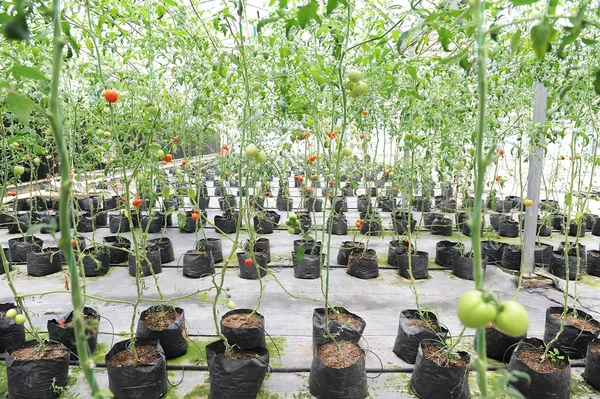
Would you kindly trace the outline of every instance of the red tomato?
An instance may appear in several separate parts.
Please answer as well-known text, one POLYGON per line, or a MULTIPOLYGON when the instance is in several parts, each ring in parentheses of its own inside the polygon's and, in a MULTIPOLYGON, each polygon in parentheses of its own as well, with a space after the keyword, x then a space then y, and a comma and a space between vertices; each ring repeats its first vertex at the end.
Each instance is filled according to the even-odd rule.
POLYGON ((167 163, 172 161, 173 157, 171 154, 166 154, 164 159, 165 163, 166 161, 167 163))
POLYGON ((179 142, 178 136, 175 136, 173 139, 174 142, 177 143, 179 142))
POLYGON ((191 218, 192 220, 196 221, 198 219, 199 215, 196 213, 192 213, 191 218))
POLYGON ((244 263, 245 263, 245 265, 249 267, 250 265, 251 267, 253 263, 252 259, 248 259, 250 258, 246 259, 244 263))
POLYGON ((104 92, 104 96, 106 100, 110 103, 115 103, 118 99, 119 95, 117 91, 113 90, 107 90, 104 92))

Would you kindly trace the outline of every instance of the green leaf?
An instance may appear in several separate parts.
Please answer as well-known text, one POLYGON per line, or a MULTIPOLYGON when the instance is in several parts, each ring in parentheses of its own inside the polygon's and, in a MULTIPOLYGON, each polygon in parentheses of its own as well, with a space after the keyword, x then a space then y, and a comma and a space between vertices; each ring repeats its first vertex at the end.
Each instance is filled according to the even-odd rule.
POLYGON ((537 58, 541 60, 545 57, 552 32, 552 29, 547 20, 543 20, 543 21, 536 25, 531 28, 531 34, 532 46, 537 58))
POLYGON ((418 80, 416 68, 413 68, 415 67, 409 65, 409 66, 406 67, 406 72, 410 75, 413 80, 418 80))
POLYGON ((23 125, 28 125, 31 112, 34 102, 27 96, 18 92, 14 91, 10 91, 7 95, 5 99, 5 103, 8 108, 13 111, 19 120, 23 125))
POLYGON ((335 8, 337 8, 338 4, 339 4, 339 0, 328 0, 327 3, 326 14, 329 15, 332 13, 335 8))
POLYGON ((186 216, 184 213, 180 213, 177 215, 178 227, 180 230, 184 228, 186 224, 186 216))
POLYGON ((196 198, 196 192, 193 188, 189 188, 188 191, 188 197, 192 200, 196 198))
POLYGON ((450 57, 445 58, 440 60, 440 64, 447 64, 460 59, 464 58, 467 54, 468 52, 468 48, 466 48, 462 50, 454 55, 450 57))
POLYGON ((16 79, 24 78, 28 79, 37 80, 47 80, 46 76, 42 72, 35 68, 19 64, 15 64, 11 70, 11 72, 16 79))
POLYGON ((306 27, 311 20, 315 20, 319 24, 321 23, 321 19, 318 14, 318 4, 316 0, 310 0, 308 4, 298 7, 297 13, 297 17, 298 23, 302 28, 306 27))
POLYGON ((304 248, 302 245, 298 245, 296 248, 296 258, 297 262, 299 265, 302 264, 304 256, 304 248))
POLYGON ((539 0, 510 0, 511 3, 515 6, 530 5, 535 3, 539 0))
POLYGON ((594 89, 596 93, 596 94, 600 95, 600 70, 599 68, 596 72, 595 79, 593 83, 594 89))
POLYGON ((174 6, 178 6, 178 5, 175 1, 171 0, 165 0, 165 2, 167 5, 174 6))
POLYGON ((510 42, 510 46, 511 52, 513 55, 517 54, 520 48, 521 42, 522 32, 519 28, 512 36, 510 42))
POLYGON ((260 19, 257 25, 257 32, 260 33, 263 27, 268 24, 277 22, 280 19, 279 16, 273 16, 271 17, 260 19))
POLYGON ((410 37, 413 33, 417 31, 417 30, 416 26, 404 32, 402 32, 397 40, 396 46, 397 50, 398 52, 399 50, 400 53, 403 42, 410 37))
POLYGON ((451 42, 452 33, 446 28, 445 27, 441 27, 438 31, 439 40, 441 44, 444 51, 450 51, 449 46, 451 42))

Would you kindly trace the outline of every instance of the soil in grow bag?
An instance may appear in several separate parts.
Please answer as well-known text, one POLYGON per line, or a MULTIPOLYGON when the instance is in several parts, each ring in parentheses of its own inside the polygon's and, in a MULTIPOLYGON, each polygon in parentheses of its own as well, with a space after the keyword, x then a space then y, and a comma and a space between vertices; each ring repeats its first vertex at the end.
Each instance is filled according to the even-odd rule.
POLYGON ((166 363, 164 352, 158 341, 154 340, 138 339, 136 343, 137 362, 130 349, 131 344, 130 340, 122 341, 115 344, 108 353, 105 358, 109 383, 109 388, 114 395, 116 399, 158 399, 165 395, 168 389, 166 363))
POLYGON ((411 278, 410 268, 412 268, 412 278, 417 279, 426 279, 429 277, 428 272, 428 253, 423 251, 417 251, 416 253, 408 254, 409 253, 400 254, 398 257, 398 271, 399 275, 407 279, 411 278), (409 269, 409 255, 411 263, 409 269))
POLYGON ((313 357, 308 381, 310 393, 320 399, 364 399, 367 394, 367 379, 365 361, 365 353, 359 345, 353 342, 341 340, 323 344, 318 347, 313 357))
MULTIPOLYGON (((337 340, 343 340, 352 342, 357 344, 361 338, 367 323, 359 316, 350 312, 342 307, 336 307, 329 310, 328 315, 328 326, 330 334, 337 340)), ((331 339, 324 337, 325 329, 325 308, 315 308, 313 314, 313 351, 320 345, 331 342, 331 339)))
POLYGON ((358 249, 351 252, 347 268, 346 273, 354 277, 362 279, 369 279, 378 277, 379 273, 379 268, 376 251, 373 249, 362 250, 358 249))
POLYGON ((225 346, 223 341, 217 341, 206 346, 206 354, 209 374, 210 394, 211 399, 255 399, 259 391, 267 372, 269 365, 269 353, 267 349, 259 347, 244 349, 235 348, 230 351, 229 357, 225 356, 225 346))
POLYGON ((8 349, 15 346, 23 344, 25 341, 25 329, 24 325, 17 325, 13 319, 5 317, 8 310, 12 309, 16 309, 18 314, 22 313, 18 307, 13 303, 4 303, 0 305, 0 353, 4 353, 8 349))
POLYGON ((227 339, 230 345, 236 345, 241 349, 259 347, 266 348, 266 339, 264 318, 260 313, 254 312, 250 309, 236 309, 230 311, 223 315, 220 322, 220 328, 221 332, 227 339))
MULTIPOLYGON (((600 334, 600 323, 587 313, 580 310, 577 310, 575 315, 573 308, 569 308, 565 317, 565 323, 562 332, 553 346, 557 348, 568 355, 570 359, 579 359, 585 357, 588 344, 600 334)), ((544 339, 544 343, 547 344, 554 338, 560 329, 563 307, 549 307, 546 312, 544 339)))
POLYGON ((157 305, 145 310, 141 313, 137 326, 136 337, 145 339, 158 340, 162 348, 167 359, 179 357, 187 352, 187 343, 186 339, 187 335, 184 312, 182 308, 165 305, 157 305))
POLYGON ((43 244, 43 240, 33 236, 24 238, 22 237, 13 238, 8 240, 9 250, 10 251, 11 263, 23 263, 27 262, 28 253, 33 250, 40 251, 43 244))
POLYGON ((211 253, 213 257, 214 263, 218 263, 223 261, 223 253, 222 248, 221 239, 217 238, 204 238, 206 239, 201 239, 197 241, 195 245, 195 249, 202 252, 207 251, 211 253))
POLYGON ((348 264, 350 253, 355 249, 364 250, 364 244, 359 242, 351 241, 343 241, 336 258, 338 264, 341 265, 347 266, 348 264))
MULTIPOLYGON (((77 354, 76 341, 73 325, 73 312, 71 311, 70 313, 58 319, 52 319, 47 322, 47 326, 49 337, 51 341, 60 343, 67 347, 75 356, 77 354)), ((100 323, 100 316, 97 311, 89 307, 84 307, 83 311, 85 330, 87 338, 87 342, 90 352, 94 352, 97 343, 99 323, 100 323)))
POLYGON ((190 250, 183 255, 183 275, 192 278, 199 278, 214 274, 215 268, 214 260, 211 252, 190 250))
POLYGON ((571 385, 571 369, 568 355, 560 353, 564 358, 553 361, 548 358, 541 360, 544 350, 543 342, 539 339, 535 338, 526 338, 519 343, 513 353, 508 366, 508 372, 521 372, 529 375, 529 381, 523 377, 518 377, 514 380, 509 381, 509 385, 516 389, 527 399, 543 398, 570 399, 571 385))
POLYGON ((464 244, 447 240, 443 240, 436 243, 436 248, 435 263, 442 266, 448 267, 452 267, 454 258, 458 257, 464 250, 464 244))
MULTIPOLYGON (((162 266, 160 256, 160 249, 152 250, 148 249, 146 253, 146 257, 141 259, 140 260, 140 275, 145 277, 150 276, 154 274, 158 274, 162 272, 162 266)), ((137 263, 135 254, 129 254, 128 261, 128 271, 131 277, 136 277, 136 271, 137 263)))
POLYGON ((586 354, 585 368, 583 376, 586 381, 592 386, 597 389, 600 389, 600 341, 597 337, 596 339, 589 343, 586 354))
POLYGON ((128 259, 129 252, 128 251, 131 247, 131 243, 128 239, 124 237, 114 236, 106 236, 102 241, 111 247, 108 247, 109 253, 110 264, 116 264, 125 263, 128 259))
POLYGON ((394 345, 393 352, 402 360, 410 364, 414 364, 416 360, 420 343, 425 340, 430 341, 445 341, 448 334, 448 330, 438 322, 437 317, 433 312, 423 311, 419 314, 418 310, 408 309, 401 312, 399 316, 399 324, 398 331, 394 345))
POLYGON ((54 399, 58 397, 55 388, 61 388, 66 386, 69 366, 70 355, 68 350, 63 348, 60 344, 46 343, 40 349, 38 341, 30 341, 7 350, 5 359, 8 387, 8 397, 18 399, 24 398, 47 399, 54 399))
POLYGON ((468 382, 470 357, 468 353, 459 351, 450 356, 447 348, 440 343, 436 342, 432 342, 422 341, 419 347, 414 369, 412 374, 410 386, 413 391, 419 398, 428 399, 445 399, 449 398, 458 399, 469 399, 471 396, 468 382))
POLYGON ((160 251, 161 259, 161 264, 169 263, 175 260, 173 245, 170 239, 166 237, 160 238, 150 239, 147 241, 149 246, 153 246, 157 247, 160 251))
POLYGON ((62 271, 62 259, 58 248, 44 248, 39 251, 33 250, 28 253, 27 262, 27 274, 31 276, 38 277, 46 276, 55 273, 62 271))

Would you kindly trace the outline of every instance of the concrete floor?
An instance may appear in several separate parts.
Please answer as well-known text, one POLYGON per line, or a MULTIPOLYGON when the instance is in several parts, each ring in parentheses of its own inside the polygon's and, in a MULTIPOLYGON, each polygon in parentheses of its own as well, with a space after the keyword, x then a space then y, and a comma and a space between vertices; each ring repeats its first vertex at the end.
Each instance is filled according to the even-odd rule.
MULTIPOLYGON (((368 245, 377 251, 380 267, 380 277, 369 280, 362 280, 346 275, 344 268, 337 267, 336 256, 341 242, 349 239, 355 232, 351 230, 348 236, 333 236, 329 253, 332 265, 330 283, 330 300, 361 316, 367 324, 362 345, 377 355, 367 352, 367 368, 381 368, 380 359, 384 369, 411 367, 391 353, 398 326, 398 315, 401 310, 415 307, 415 299, 409 281, 398 276, 395 268, 389 267, 386 262, 388 244, 392 237, 391 233, 368 239, 368 245)), ((278 347, 281 357, 271 350, 271 362, 274 367, 309 369, 312 357, 311 344, 313 308, 322 306, 322 280, 295 280, 291 266, 292 241, 299 238, 281 229, 264 237, 269 238, 273 260, 269 266, 271 273, 263 279, 264 289, 259 310, 265 316, 266 330, 278 347)), ((436 242, 447 238, 420 231, 418 242, 419 249, 430 253, 430 279, 416 282, 421 306, 433 308, 454 336, 462 330, 454 308, 463 291, 474 288, 474 282, 459 279, 433 264, 436 242)), ((157 281, 165 299, 177 297, 212 287, 212 278, 192 279, 184 277, 178 262, 185 251, 192 249, 197 238, 195 234, 180 234, 177 228, 169 228, 165 235, 173 242, 176 260, 165 266, 157 281)), ((175 364, 205 364, 204 343, 214 340, 215 330, 210 304, 196 296, 175 302, 185 309, 189 335, 196 345, 190 345, 186 356, 169 362, 175 364)), ((112 334, 126 334, 131 322, 132 310, 130 306, 89 299, 87 304, 101 313, 99 346, 95 354, 99 363, 113 342, 123 338, 112 334)), ((520 290, 516 298, 527 308, 531 319, 530 336, 543 337, 545 308, 562 303, 565 281, 556 280, 556 286, 520 290)), ((114 265, 106 276, 86 279, 86 291, 89 295, 128 301, 135 300, 134 279, 128 275, 125 265, 114 265)), ((275 372, 267 376, 259 398, 310 398, 307 372, 275 372)), ((369 381, 369 398, 415 398, 408 388, 410 373, 371 373, 369 381)), ((44 332, 47 320, 66 313, 71 309, 69 293, 30 297, 26 303, 34 318, 34 324, 44 332)), ((179 385, 170 389, 169 398, 207 398, 207 373, 202 371, 169 371, 170 381, 179 385)), ((259 281, 239 279, 235 260, 226 273, 226 285, 238 308, 252 308, 256 306, 259 294, 259 281)), ((19 293, 40 293, 65 289, 65 274, 59 273, 41 278, 27 277, 25 265, 18 265, 12 273, 19 293)), ((578 307, 600 320, 600 294, 600 278, 587 276, 577 285, 578 307)), ((513 297, 515 275, 490 265, 486 274, 486 286, 504 300, 513 297)), ((581 368, 573 368, 573 398, 600 398, 600 393, 581 382, 581 368)), ((72 382, 63 397, 88 398, 82 375, 77 368, 71 367, 72 382)), ((222 236, 207 227, 205 236, 221 238, 225 256, 231 253, 234 235, 222 236)), ((152 278, 145 278, 144 299, 159 299, 158 293, 152 278)), ((351 227, 357 219, 356 197, 349 197, 347 219, 351 227)), ((0 303, 12 301, 4 276, 0 276, 0 303)), ((587 234, 581 241, 590 249, 598 249, 600 238, 587 234)), ((474 331, 468 328, 461 346, 473 354, 472 341, 474 331)), ((102 387, 108 387, 106 371, 98 367, 97 378, 102 387)), ((219 212, 216 198, 212 198, 209 221, 219 212)), ((109 234, 108 228, 99 228, 93 238, 97 241, 109 234)), ((556 245, 564 238, 556 231, 546 242, 556 245)), ((0 244, 6 246, 10 237, 5 230, 0 230, 0 244)), ((469 248, 468 238, 455 232, 451 240, 460 239, 469 248)), ((477 398, 475 375, 470 376, 472 395, 477 398)), ((54 240, 50 235, 38 234, 48 247, 54 240)), ((391 228, 390 213, 382 213, 385 227, 391 228)), ((4 368, 0 367, 0 398, 3 393, 4 368)), ((275 199, 267 199, 267 206, 274 209, 275 199)), ((218 313, 224 314, 228 309, 222 303, 218 313)), ((367 241, 367 237, 357 234, 357 240, 367 241)), ((519 238, 501 241, 519 243, 519 238)), ((151 305, 146 301, 139 312, 151 305)), ((323 221, 318 217, 315 223, 318 227, 323 221)), ((282 215, 281 226, 285 221, 285 211, 282 215)))

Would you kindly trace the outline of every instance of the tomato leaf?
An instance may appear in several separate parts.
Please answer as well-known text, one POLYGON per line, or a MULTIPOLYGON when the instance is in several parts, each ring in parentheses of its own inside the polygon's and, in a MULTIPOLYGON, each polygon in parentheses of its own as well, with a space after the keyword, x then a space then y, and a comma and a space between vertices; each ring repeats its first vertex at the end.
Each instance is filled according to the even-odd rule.
POLYGON ((553 28, 549 24, 547 20, 543 20, 543 21, 536 25, 531 28, 531 34, 532 46, 537 58, 541 60, 544 59, 552 33, 553 28))
POLYGON ((5 99, 5 103, 8 108, 13 111, 19 120, 23 125, 27 125, 29 122, 31 112, 34 102, 27 96, 21 93, 14 91, 10 91, 7 95, 5 99))
POLYGON ((297 13, 297 17, 298 23, 302 28, 306 27, 311 20, 315 20, 319 24, 321 23, 321 19, 318 14, 318 4, 316 0, 310 0, 309 3, 298 7, 297 13))
POLYGON ((406 67, 406 72, 410 75, 413 80, 418 80, 417 73, 416 69, 412 66, 411 67, 410 65, 406 67))
POLYGON ((447 64, 452 62, 456 60, 460 60, 466 56, 468 52, 468 48, 465 48, 459 52, 454 55, 440 60, 440 64, 447 64))
POLYGON ((261 33, 262 28, 266 25, 269 24, 277 22, 280 19, 279 16, 271 16, 273 17, 264 18, 260 19, 257 25, 257 33, 261 33))
POLYGON ((338 5, 339 4, 339 0, 328 0, 327 3, 326 14, 329 16, 338 5))
POLYGON ((302 264, 304 256, 305 250, 304 252, 304 247, 301 245, 300 245, 296 247, 296 260, 299 265, 302 264))
POLYGON ((600 69, 598 69, 595 74, 595 79, 593 83, 594 89, 596 93, 596 94, 600 95, 600 69))
POLYGON ((177 215, 178 227, 180 230, 184 228, 186 224, 186 216, 184 213, 180 213, 177 215))
POLYGON ((521 42, 522 32, 519 28, 512 36, 510 42, 510 46, 511 52, 513 55, 517 54, 520 48, 521 42))
POLYGON ((510 0, 511 3, 516 6, 529 5, 536 3, 539 0, 510 0))
POLYGON ((42 72, 35 68, 19 64, 15 64, 11 70, 11 72, 16 79, 24 78, 28 79, 37 80, 47 80, 46 76, 42 72))

